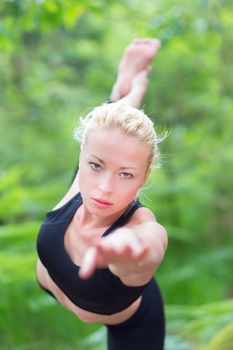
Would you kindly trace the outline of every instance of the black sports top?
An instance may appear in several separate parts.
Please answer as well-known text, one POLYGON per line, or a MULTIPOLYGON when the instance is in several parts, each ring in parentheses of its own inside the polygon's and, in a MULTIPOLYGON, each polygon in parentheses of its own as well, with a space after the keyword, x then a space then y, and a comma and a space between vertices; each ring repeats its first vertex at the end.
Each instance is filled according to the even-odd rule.
MULTIPOLYGON (((88 279, 84 280, 79 277, 79 271, 80 267, 73 262, 65 250, 64 242, 64 238, 66 230, 78 208, 82 203, 82 198, 80 192, 63 206, 47 213, 45 221, 43 222, 38 235, 37 244, 37 250, 41 261, 46 268, 50 276, 63 292, 74 304, 83 309, 92 312, 100 314, 109 315, 122 311, 129 306, 140 296, 147 285, 136 287, 127 286, 107 268, 102 268, 96 269, 93 275, 88 279)), ((105 236, 118 227, 125 225, 134 212, 143 205, 139 201, 135 201, 132 207, 128 210, 105 231, 102 236, 105 236)))

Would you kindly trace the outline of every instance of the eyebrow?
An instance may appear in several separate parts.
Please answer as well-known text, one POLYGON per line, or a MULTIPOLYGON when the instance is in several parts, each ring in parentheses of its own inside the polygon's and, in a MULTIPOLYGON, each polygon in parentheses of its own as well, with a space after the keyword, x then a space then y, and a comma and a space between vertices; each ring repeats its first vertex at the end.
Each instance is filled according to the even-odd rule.
MULTIPOLYGON (((105 165, 106 164, 105 161, 96 156, 92 154, 89 156, 91 156, 97 159, 101 164, 105 165)), ((126 169, 132 169, 137 170, 137 168, 133 167, 132 167, 128 166, 130 167, 120 167, 119 169, 123 170, 126 169)))

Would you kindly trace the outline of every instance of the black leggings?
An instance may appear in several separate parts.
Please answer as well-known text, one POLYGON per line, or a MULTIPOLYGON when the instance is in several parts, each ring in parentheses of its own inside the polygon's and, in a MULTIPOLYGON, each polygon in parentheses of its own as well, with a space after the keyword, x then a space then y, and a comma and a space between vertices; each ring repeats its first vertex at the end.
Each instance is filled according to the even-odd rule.
POLYGON ((107 325, 108 337, 108 350, 164 350, 165 326, 163 303, 159 289, 155 281, 153 279, 143 293, 141 304, 136 312, 129 320, 117 325, 107 325))

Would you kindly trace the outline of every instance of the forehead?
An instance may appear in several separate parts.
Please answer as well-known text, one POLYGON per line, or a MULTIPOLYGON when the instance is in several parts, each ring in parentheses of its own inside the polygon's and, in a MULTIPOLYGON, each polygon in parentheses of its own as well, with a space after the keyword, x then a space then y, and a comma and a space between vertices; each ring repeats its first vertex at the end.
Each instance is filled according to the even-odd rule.
POLYGON ((135 136, 129 135, 123 132, 118 128, 104 129, 98 128, 89 132, 87 141, 84 147, 84 151, 86 155, 95 155, 106 162, 119 164, 119 166, 133 166, 139 167, 144 166, 148 163, 149 151, 148 146, 145 144, 135 136))

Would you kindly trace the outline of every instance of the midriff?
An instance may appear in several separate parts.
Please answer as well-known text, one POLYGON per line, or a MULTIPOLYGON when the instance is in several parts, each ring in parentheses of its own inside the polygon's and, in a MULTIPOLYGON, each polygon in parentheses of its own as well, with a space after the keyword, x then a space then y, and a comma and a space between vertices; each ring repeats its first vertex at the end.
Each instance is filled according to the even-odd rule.
POLYGON ((37 269, 37 278, 42 287, 50 291, 62 305, 72 312, 81 320, 87 323, 94 323, 107 324, 112 325, 121 323, 125 321, 131 317, 138 309, 141 302, 141 297, 134 302, 126 309, 117 313, 110 315, 105 315, 93 313, 85 310, 77 306, 68 299, 67 297, 51 278, 47 270, 38 258, 37 269))

